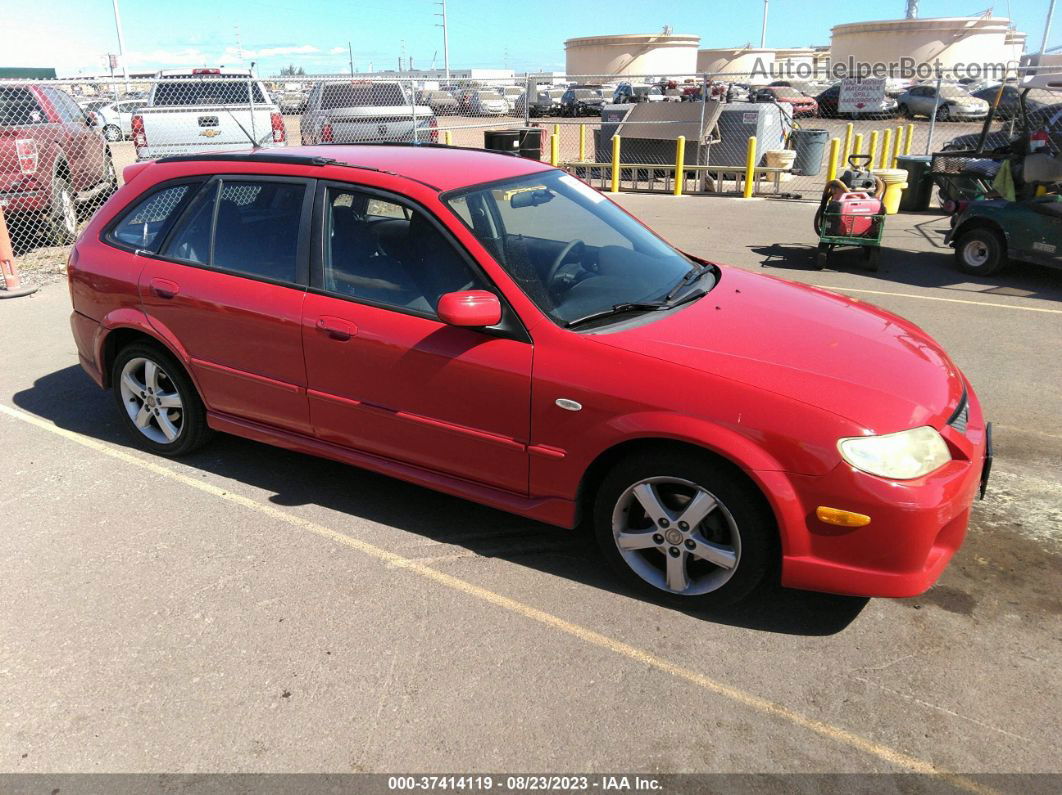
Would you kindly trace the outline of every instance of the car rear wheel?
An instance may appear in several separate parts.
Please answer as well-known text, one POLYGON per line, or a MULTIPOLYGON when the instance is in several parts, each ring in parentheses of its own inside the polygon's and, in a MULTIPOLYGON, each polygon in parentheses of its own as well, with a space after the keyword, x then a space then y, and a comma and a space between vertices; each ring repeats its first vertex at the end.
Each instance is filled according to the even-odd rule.
POLYGON ((897 110, 899 116, 906 119, 911 119, 915 117, 911 112, 909 108, 906 104, 899 104, 897 110))
POLYGON ((945 104, 938 107, 936 113, 936 117, 937 121, 945 122, 950 121, 951 115, 949 106, 945 104))
POLYGON ((106 125, 103 130, 104 135, 107 141, 112 142, 116 142, 122 140, 122 131, 117 125, 106 125))
POLYGON ((123 349, 116 358, 112 370, 112 389, 123 419, 138 445, 157 454, 173 457, 189 453, 201 446, 209 437, 204 407, 190 379, 181 366, 172 356, 156 346, 135 342, 123 349))
POLYGON ((690 605, 704 606, 730 604, 744 598, 760 582, 776 557, 776 534, 772 516, 755 487, 723 463, 693 454, 663 450, 621 461, 604 480, 595 500, 594 523, 598 544, 611 567, 632 586, 690 605))
POLYGON ((955 245, 956 258, 959 269, 965 273, 981 276, 988 276, 999 272, 1007 263, 1007 256, 1004 242, 999 234, 989 229, 982 228, 971 230, 960 235, 955 245))
POLYGON ((49 236, 56 245, 68 245, 76 239, 78 223, 76 200, 73 188, 68 178, 57 173, 52 180, 52 199, 48 219, 48 228, 49 236))

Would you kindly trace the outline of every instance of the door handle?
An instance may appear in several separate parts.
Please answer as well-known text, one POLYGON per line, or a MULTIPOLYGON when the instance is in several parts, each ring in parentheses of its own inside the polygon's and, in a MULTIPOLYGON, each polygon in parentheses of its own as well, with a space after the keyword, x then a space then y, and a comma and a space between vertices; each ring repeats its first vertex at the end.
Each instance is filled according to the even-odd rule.
POLYGON ((318 318, 316 325, 317 329, 328 335, 331 338, 340 341, 344 341, 348 340, 357 333, 357 328, 353 324, 338 318, 325 316, 318 318))
POLYGON ((157 278, 152 278, 149 283, 149 287, 152 293, 160 298, 167 299, 171 299, 178 294, 180 287, 177 283, 165 279, 157 278))

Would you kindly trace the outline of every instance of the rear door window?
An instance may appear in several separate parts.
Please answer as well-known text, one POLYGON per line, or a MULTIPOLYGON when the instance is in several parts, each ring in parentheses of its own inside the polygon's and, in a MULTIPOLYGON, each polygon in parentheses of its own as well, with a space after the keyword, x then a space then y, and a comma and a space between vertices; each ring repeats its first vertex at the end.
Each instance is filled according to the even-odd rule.
POLYGON ((0 127, 19 126, 45 123, 47 119, 35 96, 28 89, 17 87, 8 87, 0 86, 0 127))

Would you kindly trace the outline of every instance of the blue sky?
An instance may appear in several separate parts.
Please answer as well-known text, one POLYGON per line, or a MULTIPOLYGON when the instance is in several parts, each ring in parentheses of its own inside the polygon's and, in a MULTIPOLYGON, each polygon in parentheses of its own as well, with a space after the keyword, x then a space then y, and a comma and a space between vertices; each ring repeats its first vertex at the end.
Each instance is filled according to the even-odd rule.
MULTIPOLYGON (((289 62, 302 65, 308 73, 344 72, 347 68, 347 42, 352 42, 357 70, 396 68, 399 55, 413 56, 415 67, 442 66, 442 34, 437 26, 439 6, 431 0, 182 0, 178 3, 155 0, 120 0, 129 68, 137 71, 169 66, 230 65, 256 61, 260 75, 272 74, 289 62)), ((760 0, 650 0, 605 2, 464 0, 448 0, 451 67, 509 67, 517 70, 564 69, 563 39, 576 36, 659 31, 666 23, 677 33, 700 34, 703 47, 736 46, 759 41, 762 7, 760 0)), ((54 66, 64 75, 104 70, 104 53, 118 51, 110 0, 33 0, 33 13, 5 19, 5 50, 0 56, 0 66, 54 66)), ((839 23, 903 17, 905 0, 862 0, 850 3, 815 0, 771 0, 767 45, 785 47, 829 43, 829 27, 839 23)), ((1038 50, 1049 0, 920 0, 920 16, 955 16, 981 12, 992 2, 996 16, 1010 16, 1028 36, 1028 50, 1038 50)), ((1062 45, 1062 8, 1054 23, 1049 46, 1062 45)))

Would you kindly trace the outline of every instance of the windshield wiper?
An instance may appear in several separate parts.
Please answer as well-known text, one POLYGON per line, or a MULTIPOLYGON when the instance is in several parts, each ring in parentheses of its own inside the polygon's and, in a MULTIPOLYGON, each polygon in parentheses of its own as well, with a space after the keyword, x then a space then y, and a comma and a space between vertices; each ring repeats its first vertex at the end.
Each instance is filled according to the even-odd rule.
POLYGON ((600 310, 564 323, 566 328, 571 328, 602 318, 634 311, 658 311, 670 309, 673 305, 665 302, 628 302, 614 305, 607 309, 600 310))
POLYGON ((664 302, 671 302, 681 290, 701 277, 705 273, 711 269, 706 265, 701 265, 693 268, 686 273, 679 282, 667 294, 664 298, 664 302))

